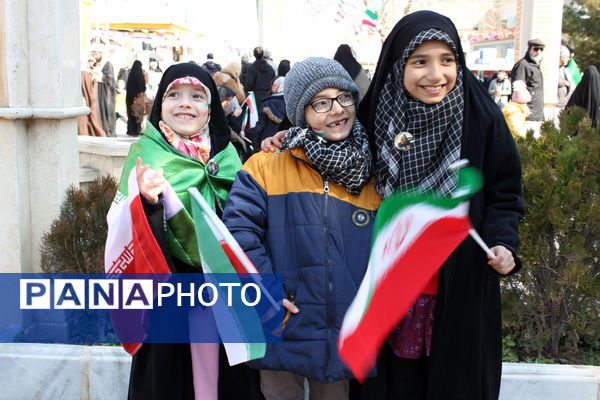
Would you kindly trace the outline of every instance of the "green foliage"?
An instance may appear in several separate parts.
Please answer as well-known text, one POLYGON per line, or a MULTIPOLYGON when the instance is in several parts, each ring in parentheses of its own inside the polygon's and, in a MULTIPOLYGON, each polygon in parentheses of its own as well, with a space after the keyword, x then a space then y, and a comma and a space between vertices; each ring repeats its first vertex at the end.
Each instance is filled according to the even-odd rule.
POLYGON ((515 349, 516 343, 511 339, 510 335, 503 337, 502 341, 503 347, 503 362, 518 362, 519 360, 518 354, 515 349))
POLYGON ((570 46, 575 52, 575 59, 582 72, 588 66, 593 65, 600 66, 600 31, 598 28, 600 25, 600 0, 576 0, 574 1, 566 1, 563 10, 563 38, 566 44, 570 46))
POLYGON ((41 256, 41 267, 44 272, 60 273, 104 273, 104 247, 108 229, 106 219, 107 214, 117 189, 117 182, 115 178, 107 176, 91 183, 86 191, 71 185, 66 191, 65 198, 60 209, 59 217, 53 221, 49 232, 45 233, 42 239, 41 256))
POLYGON ((572 109, 560 115, 560 131, 550 121, 542 125, 542 138, 536 141, 531 134, 517 142, 522 163, 526 215, 520 226, 522 246, 519 253, 524 265, 522 272, 503 281, 503 333, 511 337, 520 360, 550 360, 560 362, 582 362, 600 359, 600 130, 592 130, 590 121, 582 109, 572 109))

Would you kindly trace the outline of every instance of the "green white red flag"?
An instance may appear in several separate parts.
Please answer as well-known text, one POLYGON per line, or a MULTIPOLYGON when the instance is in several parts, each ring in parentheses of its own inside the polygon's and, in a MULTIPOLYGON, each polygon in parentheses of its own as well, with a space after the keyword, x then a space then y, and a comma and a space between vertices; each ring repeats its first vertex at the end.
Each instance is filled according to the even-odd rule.
POLYGON ((254 92, 250 92, 248 96, 244 102, 247 106, 243 116, 242 123, 242 131, 245 132, 256 126, 259 118, 258 114, 257 105, 255 97, 254 92))
POLYGON ((361 25, 364 25, 371 28, 375 28, 376 26, 376 24, 371 20, 367 18, 363 18, 361 25))
MULTIPOLYGON (((151 230, 144 212, 136 179, 135 169, 132 169, 127 177, 126 186, 130 189, 125 193, 118 191, 107 215, 108 233, 105 248, 105 272, 117 277, 123 273, 169 274, 171 271, 163 254, 151 230)), ((133 356, 141 347, 143 343, 122 343, 125 350, 133 356)), ((117 324, 113 327, 118 336, 121 327, 117 324)))
MULTIPOLYGON (((253 274, 252 277, 261 289, 261 293, 269 299, 273 308, 279 311, 280 307, 270 295, 268 291, 263 287, 257 270, 223 223, 209 205, 195 188, 190 188, 192 211, 195 229, 204 272, 211 274, 209 279, 218 280, 221 274, 228 274, 227 282, 232 282, 231 274, 253 274)), ((263 327, 261 323, 261 317, 254 308, 241 306, 224 307, 222 303, 217 302, 213 314, 218 327, 238 327, 236 343, 224 343, 230 365, 234 365, 246 361, 264 357, 266 349, 266 343, 247 340, 245 338, 255 338, 263 335, 263 327)), ((222 297, 225 297, 227 289, 218 285, 219 282, 212 282, 224 292, 222 297)))
MULTIPOLYGON (((122 273, 144 273, 167 274, 171 271, 146 219, 140 197, 135 169, 131 169, 127 181, 127 195, 118 193, 107 217, 109 229, 105 251, 105 271, 116 276, 122 273)), ((194 187, 190 200, 193 212, 193 224, 196 235, 188 235, 190 240, 196 241, 203 272, 212 274, 225 273, 256 273, 257 271, 238 245, 223 240, 210 229, 207 214, 222 223, 208 204, 194 187), (199 198, 203 203, 203 208, 199 204, 199 198)), ((224 307, 222 302, 217 302, 213 308, 213 314, 219 330, 227 330, 227 337, 238 337, 237 343, 224 343, 230 365, 264 357, 265 343, 248 343, 244 338, 256 338, 262 335, 262 326, 256 310, 250 307, 224 307), (232 327, 237 327, 239 332, 232 332, 232 327)), ((168 182, 162 196, 167 222, 179 221, 174 225, 183 225, 188 218, 183 203, 168 182)), ((122 343, 125 350, 134 355, 142 345, 141 343, 122 343)), ((190 318, 190 328, 194 329, 194 320, 190 318)), ((222 298, 226 298, 226 293, 220 293, 222 298)), ((226 282, 232 282, 231 274, 226 282)), ((191 243, 186 248, 195 248, 191 243)))
POLYGON ((472 226, 469 216, 469 198, 482 187, 482 175, 474 168, 467 168, 459 171, 458 187, 450 197, 445 197, 413 191, 399 191, 383 200, 376 216, 370 259, 366 273, 356 295, 345 316, 338 341, 339 356, 361 382, 374 366, 380 349, 386 339, 448 257, 468 235, 472 226))

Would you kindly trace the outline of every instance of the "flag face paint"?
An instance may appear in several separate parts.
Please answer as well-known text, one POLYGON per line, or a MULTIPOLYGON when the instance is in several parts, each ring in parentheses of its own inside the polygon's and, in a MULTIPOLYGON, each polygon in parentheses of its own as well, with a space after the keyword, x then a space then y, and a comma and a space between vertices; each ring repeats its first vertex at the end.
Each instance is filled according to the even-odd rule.
POLYGON ((363 380, 373 367, 382 344, 447 258, 468 235, 469 230, 472 226, 468 216, 469 208, 468 199, 482 187, 481 173, 472 168, 459 171, 459 184, 454 198, 447 198, 410 192, 394 194, 383 200, 376 218, 370 259, 367 271, 356 296, 346 314, 341 329, 338 344, 340 357, 347 365, 359 380, 363 380))

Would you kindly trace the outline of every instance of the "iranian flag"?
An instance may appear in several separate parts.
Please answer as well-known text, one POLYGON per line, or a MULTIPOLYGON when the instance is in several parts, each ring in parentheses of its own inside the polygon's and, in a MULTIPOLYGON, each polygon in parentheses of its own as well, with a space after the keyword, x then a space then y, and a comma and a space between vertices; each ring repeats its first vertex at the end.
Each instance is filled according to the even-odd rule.
MULTIPOLYGON (((144 273, 169 274, 171 271, 147 221, 142 204, 136 177, 136 171, 133 167, 129 173, 127 184, 127 195, 118 192, 107 216, 109 228, 105 250, 105 272, 117 276, 123 273, 144 273)), ((196 241, 204 273, 255 273, 256 271, 241 249, 236 253, 230 250, 233 245, 226 247, 226 242, 222 245, 211 229, 204 216, 210 211, 212 218, 219 219, 195 188, 192 197, 192 209, 194 213, 194 228, 197 235, 191 235, 191 239, 196 241), (199 198, 203 202, 204 208, 198 205, 199 198)), ((224 343, 230 365, 236 364, 263 357, 266 347, 265 343, 247 343, 247 338, 251 338, 255 341, 262 333, 262 326, 256 310, 250 307, 229 307, 221 301, 217 301, 212 309, 219 333, 227 338, 236 338, 235 343, 224 343)), ((184 205, 169 182, 162 194, 166 220, 170 223, 177 222, 181 225, 187 219, 184 205)), ((141 348, 142 343, 122 343, 124 349, 133 355, 141 348)), ((219 294, 219 298, 223 299, 227 298, 226 287, 222 287, 225 292, 219 294)), ((194 319, 190 318, 191 335, 194 328, 194 319)), ((114 326, 115 330, 118 336, 119 326, 114 326)), ((232 282, 230 274, 227 278, 228 283, 232 282)), ((155 172, 150 170, 145 173, 151 174, 155 172)), ((218 287, 218 282, 212 282, 218 287)))
POLYGON ((144 212, 137 183, 135 169, 132 169, 129 175, 127 184, 129 189, 127 196, 118 191, 107 215, 107 220, 109 228, 105 249, 105 273, 119 275, 123 273, 171 273, 168 265, 152 233, 144 212))
MULTIPOLYGON (((203 267, 205 273, 211 273, 210 278, 220 291, 219 298, 227 298, 227 288, 219 286, 219 274, 228 274, 227 283, 232 283, 231 274, 252 274, 254 281, 259 287, 262 295, 266 296, 269 300, 273 309, 277 310, 281 308, 261 283, 257 270, 228 230, 209 205, 195 188, 190 188, 192 211, 197 240, 203 267)), ((228 329, 227 337, 236 337, 235 343, 223 343, 227 350, 227 354, 230 366, 250 360, 264 357, 266 349, 262 324, 258 313, 255 308, 240 305, 229 307, 223 302, 218 301, 214 307, 213 314, 218 327, 228 329), (261 342, 256 342, 258 337, 264 338, 261 342)), ((240 279, 236 283, 242 284, 240 279)))
POLYGON ((363 18, 361 25, 364 25, 370 28, 376 28, 376 24, 370 19, 366 18, 363 18))
MULTIPOLYGON (((123 273, 144 273, 167 274, 171 272, 166 260, 150 228, 145 215, 137 183, 135 169, 132 169, 128 177, 127 185, 129 189, 127 196, 118 191, 107 215, 108 229, 107 239, 105 247, 105 272, 116 277, 123 273)), ((143 343, 122 343, 125 350, 133 356, 141 347, 143 343)), ((114 329, 118 336, 120 329, 128 330, 127 326, 121 327, 115 319, 114 329)))
POLYGON ((250 129, 256 126, 259 118, 258 114, 257 105, 255 97, 254 92, 250 92, 248 96, 244 102, 247 106, 243 116, 242 123, 242 131, 245 132, 250 129))
POLYGON ((426 285, 431 280, 448 257, 467 236, 472 226, 469 217, 469 198, 482 187, 482 178, 480 172, 474 168, 467 168, 459 171, 458 187, 450 197, 444 197, 411 191, 396 192, 382 201, 376 217, 370 258, 367 270, 359 289, 343 320, 338 341, 339 356, 361 382, 374 366, 380 349, 386 339, 416 300, 426 285))

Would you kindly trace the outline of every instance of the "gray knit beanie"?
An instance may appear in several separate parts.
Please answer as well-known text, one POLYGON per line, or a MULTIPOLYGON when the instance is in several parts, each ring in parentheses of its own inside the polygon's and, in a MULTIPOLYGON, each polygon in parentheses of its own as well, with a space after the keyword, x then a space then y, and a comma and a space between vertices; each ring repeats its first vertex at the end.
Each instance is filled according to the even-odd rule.
POLYGON ((359 88, 354 83, 352 79, 345 69, 336 61, 331 59, 320 57, 309 57, 303 61, 295 63, 286 76, 284 82, 284 97, 286 105, 286 110, 288 118, 296 127, 304 128, 307 126, 304 115, 304 109, 308 102, 320 91, 327 88, 337 88, 341 90, 352 92, 358 100, 360 96, 359 88))

